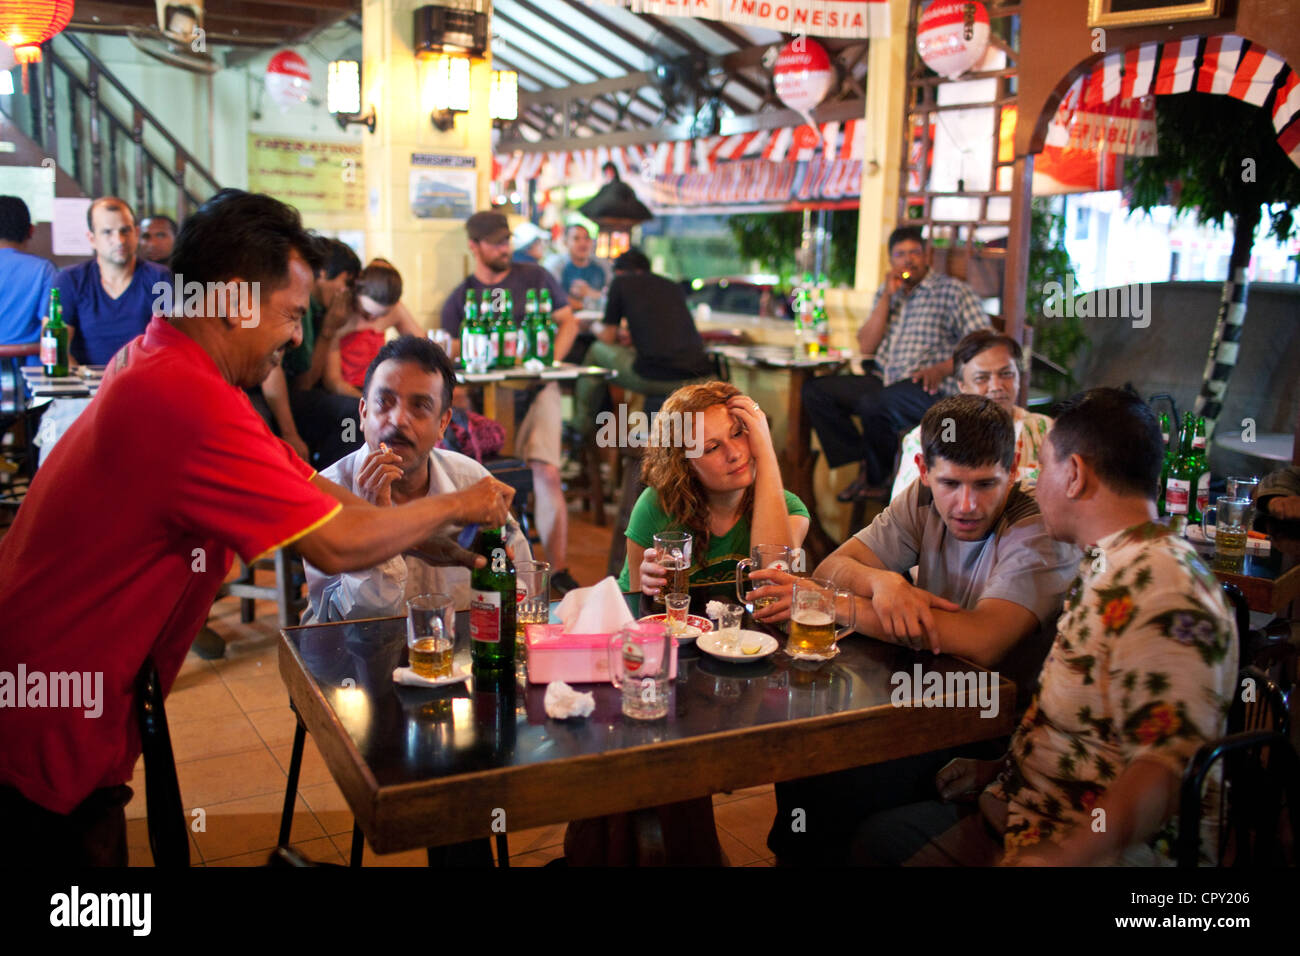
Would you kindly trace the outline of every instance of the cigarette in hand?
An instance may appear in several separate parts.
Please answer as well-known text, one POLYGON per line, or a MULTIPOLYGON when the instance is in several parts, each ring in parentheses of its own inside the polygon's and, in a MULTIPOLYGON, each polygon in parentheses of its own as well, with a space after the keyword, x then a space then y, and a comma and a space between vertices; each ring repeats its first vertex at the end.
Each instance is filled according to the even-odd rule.
POLYGON ((381 441, 380 450, 383 454, 388 454, 390 450, 386 444, 381 441))

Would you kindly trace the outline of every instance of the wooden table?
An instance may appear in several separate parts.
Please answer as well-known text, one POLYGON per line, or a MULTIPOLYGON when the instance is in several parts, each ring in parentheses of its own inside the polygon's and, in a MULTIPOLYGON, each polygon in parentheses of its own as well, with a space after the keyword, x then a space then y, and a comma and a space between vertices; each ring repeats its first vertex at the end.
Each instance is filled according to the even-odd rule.
POLYGON ((457 381, 461 384, 481 386, 483 393, 483 414, 497 421, 505 431, 505 442, 500 453, 507 457, 514 453, 516 428, 515 417, 515 394, 532 386, 550 381, 572 382, 583 376, 611 378, 616 374, 613 370, 597 366, 579 366, 566 363, 558 363, 539 372, 533 372, 521 367, 486 371, 481 373, 457 371, 457 381))
MULTIPOLYGON (((890 702, 892 674, 920 667, 942 673, 978 670, 952 657, 923 655, 856 635, 843 641, 839 657, 817 665, 793 661, 780 652, 763 662, 735 665, 713 660, 690 646, 682 649, 668 717, 654 722, 631 721, 621 714, 619 693, 609 685, 578 685, 595 693, 596 710, 588 719, 551 720, 543 712, 544 686, 516 687, 513 676, 500 685, 468 683, 439 689, 396 687, 391 670, 406 662, 403 617, 281 629, 280 669, 299 719, 283 823, 290 823, 305 730, 311 733, 360 830, 378 854, 491 837, 495 820, 504 822, 507 832, 655 806, 812 774, 860 766, 1006 735, 1012 730, 1015 689, 1011 681, 999 680, 997 716, 980 717, 978 707, 895 708, 890 702)), ((467 614, 457 614, 457 666, 468 666, 467 614)), ((289 829, 282 824, 281 845, 288 845, 289 829)), ((359 841, 354 841, 353 864, 360 861, 359 841)))
POLYGON ((811 451, 812 425, 803 408, 802 393, 804 383, 818 374, 837 371, 854 357, 850 356, 808 358, 794 356, 791 349, 772 346, 749 346, 715 345, 707 350, 729 363, 734 363, 748 368, 784 371, 789 377, 786 398, 785 417, 787 434, 783 449, 778 450, 784 487, 799 497, 809 509, 810 523, 804 546, 809 558, 809 568, 814 567, 838 546, 821 525, 815 503, 814 482, 815 457, 811 451))

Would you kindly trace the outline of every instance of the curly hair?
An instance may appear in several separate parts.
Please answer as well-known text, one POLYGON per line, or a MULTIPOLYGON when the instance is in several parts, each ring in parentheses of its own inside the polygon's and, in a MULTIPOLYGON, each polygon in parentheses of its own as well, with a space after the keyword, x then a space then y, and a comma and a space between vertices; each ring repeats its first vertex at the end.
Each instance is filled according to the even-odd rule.
MULTIPOLYGON (((672 521, 672 526, 692 533, 695 538, 692 562, 702 565, 710 543, 710 530, 708 493, 698 475, 686 459, 685 441, 673 440, 672 430, 678 422, 684 430, 687 413, 701 413, 714 406, 725 405, 730 398, 744 393, 730 382, 712 381, 680 387, 666 399, 654 423, 651 441, 643 462, 643 480, 657 492, 660 506, 672 521)), ((743 515, 752 515, 755 491, 752 482, 742 498, 739 512, 743 515)))

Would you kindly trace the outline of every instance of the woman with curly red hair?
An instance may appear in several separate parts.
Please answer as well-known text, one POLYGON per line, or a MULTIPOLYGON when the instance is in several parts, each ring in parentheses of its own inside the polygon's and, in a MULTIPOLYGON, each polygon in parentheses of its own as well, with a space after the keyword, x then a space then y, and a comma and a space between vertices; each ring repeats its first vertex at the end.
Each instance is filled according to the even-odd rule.
POLYGON ((694 537, 690 583, 692 593, 704 598, 733 595, 736 562, 749 556, 751 543, 801 547, 809 525, 808 510, 796 495, 784 491, 768 422, 759 405, 730 383, 716 381, 680 387, 667 398, 657 419, 643 465, 643 476, 648 486, 634 506, 627 528, 627 561, 620 577, 621 588, 655 596, 667 584, 667 574, 652 546, 655 533, 683 530, 694 537))

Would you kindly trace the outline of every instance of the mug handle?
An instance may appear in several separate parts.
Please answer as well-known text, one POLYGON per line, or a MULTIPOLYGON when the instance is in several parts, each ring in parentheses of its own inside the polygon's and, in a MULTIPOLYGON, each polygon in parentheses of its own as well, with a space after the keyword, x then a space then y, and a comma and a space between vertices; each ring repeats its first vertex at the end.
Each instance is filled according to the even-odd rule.
POLYGON ((623 638, 620 632, 612 635, 607 646, 610 680, 615 689, 621 689, 624 681, 622 658, 622 650, 623 638))
POLYGON ((1208 525, 1207 523, 1209 516, 1213 513, 1216 519, 1215 525, 1216 527, 1216 540, 1217 538, 1217 506, 1213 506, 1206 509, 1202 514, 1201 523, 1202 532, 1204 537, 1207 542, 1211 539, 1208 533, 1208 525))
POLYGON ((746 610, 751 614, 753 613, 753 608, 750 602, 746 598, 743 592, 743 585, 745 572, 752 569, 753 565, 752 559, 746 558, 737 562, 736 571, 736 591, 738 602, 745 606, 746 610))
POLYGON ((837 607, 840 597, 846 598, 849 610, 849 623, 841 630, 836 629, 836 642, 856 631, 856 604, 853 593, 848 589, 835 589, 833 600, 837 607))

